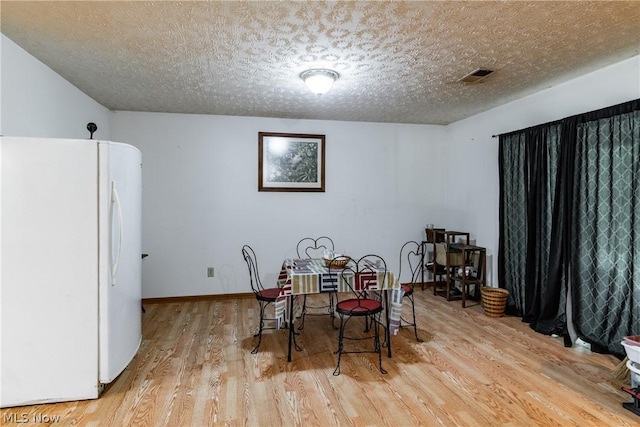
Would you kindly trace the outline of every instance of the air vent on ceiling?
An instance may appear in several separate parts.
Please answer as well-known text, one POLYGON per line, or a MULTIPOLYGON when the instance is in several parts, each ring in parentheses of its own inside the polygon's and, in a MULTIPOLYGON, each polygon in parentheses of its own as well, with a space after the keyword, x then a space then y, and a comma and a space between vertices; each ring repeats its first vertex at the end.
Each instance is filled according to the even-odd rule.
POLYGON ((492 74, 494 70, 482 69, 478 69, 468 74, 459 80, 460 82, 467 83, 476 83, 492 74))

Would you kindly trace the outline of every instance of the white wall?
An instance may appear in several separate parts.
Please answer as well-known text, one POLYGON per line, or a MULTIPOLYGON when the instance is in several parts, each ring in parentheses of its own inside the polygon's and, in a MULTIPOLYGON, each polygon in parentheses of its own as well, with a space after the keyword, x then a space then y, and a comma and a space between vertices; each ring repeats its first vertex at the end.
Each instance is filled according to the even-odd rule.
POLYGON ((4 35, 0 33, 0 88, 1 92, 0 113, 0 135, 12 136, 52 137, 67 138, 89 138, 90 134, 86 127, 87 123, 92 122, 97 123, 98 129, 94 134, 94 139, 110 139, 110 112, 21 48, 4 35))
POLYGON ((241 244, 251 243, 258 252, 260 267, 266 281, 272 283, 283 257, 292 255, 299 237, 327 234, 335 238, 338 248, 359 256, 367 252, 380 252, 395 269, 397 249, 405 239, 422 239, 425 224, 471 232, 471 239, 487 248, 491 261, 491 283, 496 284, 495 270, 498 239, 498 142, 491 136, 640 98, 640 60, 639 56, 445 127, 341 122, 122 112, 110 113, 5 37, 0 35, 2 93, 0 131, 4 135, 87 138, 86 122, 98 123, 96 138, 121 141, 138 146, 143 154, 143 251, 151 254, 143 263, 143 297, 152 297, 249 292, 246 269, 240 254, 241 244), (257 191, 257 132, 324 133, 327 137, 327 193, 266 193, 257 191), (206 268, 212 266, 217 270, 213 279, 206 278, 206 268))
POLYGON ((372 252, 382 254, 392 266, 397 264, 397 252, 403 242, 409 239, 421 240, 425 223, 441 208, 436 187, 433 191, 424 186, 433 173, 430 160, 443 142, 443 127, 321 121, 126 112, 115 112, 112 123, 114 139, 136 145, 143 152, 143 251, 151 255, 143 262, 143 296, 151 297, 249 292, 248 274, 241 253, 242 244, 251 244, 257 253, 261 272, 268 284, 274 284, 283 258, 294 254, 296 244, 302 237, 328 235, 334 239, 338 249, 357 256, 372 252), (259 131, 326 134, 326 193, 258 192, 258 135, 259 131), (215 278, 206 278, 206 272, 209 266, 215 267, 215 278))

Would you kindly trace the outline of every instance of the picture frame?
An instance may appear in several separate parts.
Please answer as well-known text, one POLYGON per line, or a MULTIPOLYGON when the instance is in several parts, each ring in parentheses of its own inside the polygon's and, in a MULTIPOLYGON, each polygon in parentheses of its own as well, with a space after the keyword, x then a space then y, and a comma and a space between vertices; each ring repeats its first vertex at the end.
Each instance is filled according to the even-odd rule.
POLYGON ((258 191, 297 192, 325 192, 325 135, 313 134, 259 132, 258 183, 258 191))

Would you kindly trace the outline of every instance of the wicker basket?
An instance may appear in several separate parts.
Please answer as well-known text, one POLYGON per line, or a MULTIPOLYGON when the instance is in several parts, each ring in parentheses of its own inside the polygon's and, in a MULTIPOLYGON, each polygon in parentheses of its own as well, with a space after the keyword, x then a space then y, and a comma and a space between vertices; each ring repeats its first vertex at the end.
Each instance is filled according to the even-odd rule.
POLYGON ((481 292, 482 304, 486 315, 490 317, 500 317, 504 316, 507 300, 509 293, 506 289, 489 287, 482 287, 481 292))
POLYGON ((332 259, 323 258, 324 261, 327 267, 336 268, 344 268, 348 263, 351 259, 350 257, 346 256, 341 256, 336 258, 332 259))

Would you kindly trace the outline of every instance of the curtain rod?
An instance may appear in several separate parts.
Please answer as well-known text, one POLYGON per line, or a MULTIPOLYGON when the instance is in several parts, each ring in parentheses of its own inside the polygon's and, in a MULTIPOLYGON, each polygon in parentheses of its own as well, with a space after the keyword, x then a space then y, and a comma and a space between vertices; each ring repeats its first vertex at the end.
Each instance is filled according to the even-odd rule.
MULTIPOLYGON (((640 109, 640 98, 638 98, 615 105, 584 113, 582 113, 545 123, 532 126, 525 128, 504 133, 502 135, 509 135, 544 126, 560 123, 568 119, 575 119, 579 118, 583 120, 590 121, 596 120, 602 118, 609 117, 613 114, 622 114, 640 109)), ((492 135, 492 138, 496 138, 500 136, 500 134, 498 135, 492 135)))

